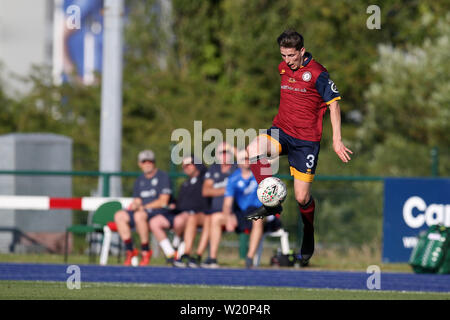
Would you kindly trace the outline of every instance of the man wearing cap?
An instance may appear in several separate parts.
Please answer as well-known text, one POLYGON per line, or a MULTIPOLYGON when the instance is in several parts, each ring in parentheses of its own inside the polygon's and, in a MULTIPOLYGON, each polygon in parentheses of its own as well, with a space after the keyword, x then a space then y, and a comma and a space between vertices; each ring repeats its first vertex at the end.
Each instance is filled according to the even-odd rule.
POLYGON ((205 175, 207 168, 192 156, 187 156, 182 161, 182 165, 183 171, 187 176, 186 180, 181 184, 178 194, 176 204, 176 211, 181 212, 186 212, 188 216, 184 233, 184 242, 185 246, 184 253, 179 259, 174 262, 174 266, 179 267, 190 267, 194 268, 199 267, 201 259, 201 254, 206 248, 208 243, 209 225, 205 223, 205 212, 208 208, 209 203, 208 198, 202 196, 202 189, 205 175), (194 240, 199 226, 203 227, 198 246, 196 255, 192 255, 194 240))
MULTIPOLYGON (((160 214, 164 215, 169 213, 168 205, 172 194, 171 183, 168 174, 156 168, 155 159, 155 153, 151 150, 142 150, 138 156, 138 164, 143 173, 136 180, 134 184, 133 195, 133 201, 127 210, 121 210, 116 213, 114 217, 120 237, 124 241, 126 249, 126 254, 125 265, 131 265, 132 258, 138 256, 138 251, 133 248, 133 244, 131 231, 134 227, 139 236, 141 244, 141 257, 140 266, 149 265, 152 252, 149 248, 149 232, 148 221, 152 218, 160 214)), ((171 246, 169 241, 169 247, 166 251, 173 256, 173 249, 170 251, 171 246)), ((168 247, 165 241, 161 246, 168 247)))
MULTIPOLYGON (((204 197, 211 197, 210 207, 206 212, 206 216, 203 229, 206 224, 209 231, 211 226, 211 219, 213 215, 222 212, 225 190, 229 176, 234 172, 237 167, 234 163, 235 151, 230 145, 224 142, 217 147, 216 150, 215 155, 217 163, 212 164, 205 175, 205 179, 202 193, 204 197)), ((214 267, 217 263, 215 259, 208 257, 201 265, 202 267, 209 268, 214 267)), ((208 238, 211 239, 210 231, 208 238)))

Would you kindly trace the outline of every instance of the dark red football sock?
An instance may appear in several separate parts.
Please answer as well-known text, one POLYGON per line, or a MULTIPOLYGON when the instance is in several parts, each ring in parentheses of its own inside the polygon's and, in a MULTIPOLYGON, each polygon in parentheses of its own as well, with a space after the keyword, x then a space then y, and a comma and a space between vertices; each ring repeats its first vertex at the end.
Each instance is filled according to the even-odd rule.
POLYGON ((266 159, 259 159, 255 162, 257 163, 252 163, 250 164, 250 168, 258 184, 263 180, 268 177, 272 177, 272 172, 270 164, 268 160, 266 159))
POLYGON ((299 205, 301 215, 303 224, 304 226, 303 230, 305 234, 309 235, 314 233, 314 222, 315 202, 314 200, 311 196, 310 199, 307 204, 303 206, 299 205))
POLYGON ((126 250, 128 251, 129 249, 129 251, 133 250, 133 242, 131 238, 129 239, 124 240, 126 250))
POLYGON ((142 243, 141 246, 141 251, 149 251, 149 244, 148 242, 146 243, 142 243))

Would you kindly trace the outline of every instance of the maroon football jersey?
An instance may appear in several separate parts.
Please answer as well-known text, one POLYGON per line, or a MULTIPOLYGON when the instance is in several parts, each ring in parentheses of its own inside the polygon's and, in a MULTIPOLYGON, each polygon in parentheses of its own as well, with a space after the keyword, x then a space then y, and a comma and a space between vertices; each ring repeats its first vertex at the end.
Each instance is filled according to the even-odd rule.
POLYGON ((291 70, 283 60, 278 67, 281 78, 281 86, 279 111, 273 121, 273 125, 281 129, 293 137, 298 139, 310 141, 320 141, 322 136, 322 127, 323 117, 326 111, 326 106, 332 102, 341 98, 339 93, 334 83, 330 79, 326 69, 312 58, 311 54, 305 53, 305 60, 300 68, 296 70, 291 70))

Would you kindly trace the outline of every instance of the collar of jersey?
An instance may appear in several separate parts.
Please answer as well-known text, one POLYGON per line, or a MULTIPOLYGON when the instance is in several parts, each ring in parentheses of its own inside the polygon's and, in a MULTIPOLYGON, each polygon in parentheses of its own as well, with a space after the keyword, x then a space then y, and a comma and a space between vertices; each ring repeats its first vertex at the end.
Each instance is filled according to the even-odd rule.
POLYGON ((305 57, 301 67, 300 68, 300 69, 304 67, 306 67, 306 65, 312 60, 312 56, 311 53, 307 52, 306 52, 304 56, 305 57))

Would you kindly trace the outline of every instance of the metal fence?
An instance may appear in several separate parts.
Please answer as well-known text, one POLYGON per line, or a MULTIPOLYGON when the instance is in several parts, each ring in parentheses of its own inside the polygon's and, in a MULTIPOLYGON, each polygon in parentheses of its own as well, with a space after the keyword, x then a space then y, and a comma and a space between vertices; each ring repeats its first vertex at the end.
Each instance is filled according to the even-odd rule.
MULTIPOLYGON (((312 195, 316 200, 315 233, 318 246, 346 249, 350 247, 374 244, 381 248, 383 216, 383 207, 384 177, 378 176, 340 176, 316 175, 312 188, 312 195)), ((139 176, 142 172, 110 172, 88 171, 45 171, 23 170, 0 170, 0 175, 72 177, 73 196, 77 197, 92 196, 110 196, 110 183, 111 177, 121 177, 123 195, 130 196, 135 178, 139 176)), ((298 249, 302 235, 302 224, 297 203, 293 193, 293 178, 287 174, 275 175, 284 180, 288 188, 288 196, 284 204, 284 210, 281 218, 284 228, 290 233, 290 242, 298 249)), ((449 158, 449 151, 433 147, 430 151, 430 177, 437 177, 449 171, 450 162, 441 160, 449 158)), ((185 174, 179 171, 175 165, 170 163, 168 173, 171 179, 176 194, 181 181, 185 178, 185 174)), ((88 219, 88 213, 74 210, 73 223, 86 223, 88 219)))
MULTIPOLYGON (((316 232, 317 242, 324 246, 343 246, 360 245, 368 242, 380 240, 382 227, 383 177, 375 176, 332 176, 316 175, 312 189, 312 193, 316 201, 316 232)), ((93 188, 101 181, 102 189, 97 196, 110 197, 110 177, 117 176, 124 178, 123 189, 124 195, 130 195, 132 191, 132 186, 135 178, 139 176, 142 172, 109 172, 87 171, 43 171, 21 170, 1 170, 0 175, 51 176, 72 176, 75 196, 87 196, 93 192, 93 188)), ((289 190, 281 220, 285 229, 290 233, 290 242, 297 246, 302 235, 302 224, 297 203, 293 194, 293 180, 291 176, 286 174, 275 175, 284 180, 289 190)), ((172 165, 168 173, 172 181, 175 192, 180 181, 185 178, 185 173, 176 171, 172 165)), ((74 217, 74 223, 85 223, 87 219, 87 213, 75 212, 74 217)))

